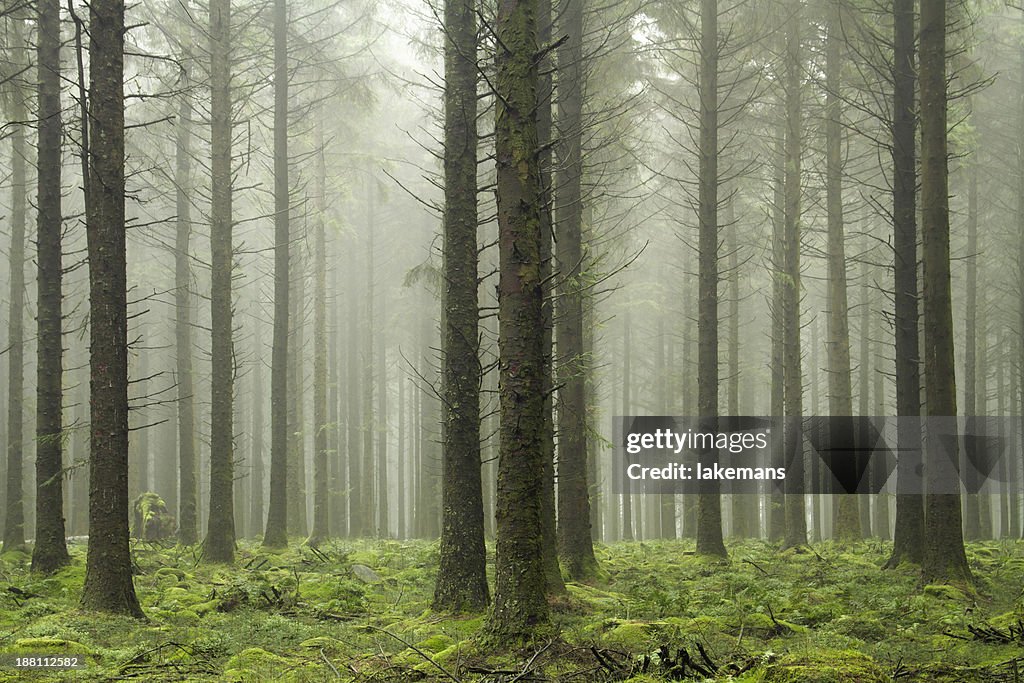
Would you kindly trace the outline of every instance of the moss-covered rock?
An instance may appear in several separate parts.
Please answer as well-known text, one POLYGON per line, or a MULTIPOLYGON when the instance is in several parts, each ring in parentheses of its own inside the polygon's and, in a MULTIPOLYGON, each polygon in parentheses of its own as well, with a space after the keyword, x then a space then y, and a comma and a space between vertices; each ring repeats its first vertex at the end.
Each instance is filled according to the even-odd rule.
POLYGON ((152 542, 173 539, 177 526, 175 517, 171 514, 162 498, 154 492, 144 492, 138 496, 133 505, 132 537, 152 542))

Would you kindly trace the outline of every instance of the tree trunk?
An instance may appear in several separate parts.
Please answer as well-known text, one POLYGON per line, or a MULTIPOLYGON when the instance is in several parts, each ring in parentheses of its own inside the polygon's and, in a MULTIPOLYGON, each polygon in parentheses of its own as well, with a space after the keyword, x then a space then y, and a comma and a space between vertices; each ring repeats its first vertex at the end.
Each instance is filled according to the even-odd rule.
POLYGON ((62 407, 63 385, 62 280, 61 146, 62 128, 60 98, 60 0, 39 0, 37 4, 38 139, 37 146, 37 232, 38 294, 37 361, 36 529, 32 560, 32 571, 50 573, 71 562, 66 546, 64 516, 62 407))
POLYGON ((306 270, 305 247, 305 226, 301 224, 296 240, 295 248, 290 249, 290 270, 289 315, 290 333, 288 363, 288 385, 290 389, 287 402, 288 440, 288 461, 286 477, 287 499, 287 528, 289 536, 305 536, 307 532, 305 473, 306 437, 304 401, 305 357, 305 278, 306 270))
POLYGON ((802 415, 802 391, 800 300, 800 235, 801 201, 802 109, 801 85, 802 69, 800 27, 801 13, 794 8, 788 21, 786 44, 785 88, 786 108, 785 164, 784 183, 784 282, 783 286, 784 320, 784 413, 789 423, 785 431, 785 450, 787 459, 785 512, 786 522, 784 546, 791 547, 807 544, 804 487, 804 454, 796 423, 802 415))
MULTIPOLYGON (((923 305, 926 324, 925 345, 925 398, 928 418, 953 418, 957 415, 950 274, 947 155, 946 7, 944 0, 921 0, 920 62, 922 181, 923 256, 924 270, 923 305)), ((959 493, 932 493, 939 485, 938 477, 957 469, 956 453, 946 469, 937 454, 931 458, 926 473, 929 494, 926 501, 923 577, 928 582, 951 580, 972 581, 963 545, 959 493)))
POLYGON ((313 227, 314 233, 314 262, 313 287, 314 291, 313 368, 313 404, 314 504, 312 529, 307 542, 315 546, 330 537, 329 496, 329 483, 328 460, 329 456, 328 433, 333 427, 328 424, 327 406, 328 394, 327 286, 326 276, 327 270, 326 239, 324 220, 326 212, 326 172, 324 155, 323 124, 321 115, 315 125, 316 146, 315 155, 316 178, 313 227))
MULTIPOLYGON (((182 87, 176 131, 176 159, 175 180, 176 202, 175 273, 175 325, 179 482, 179 521, 178 540, 185 545, 192 545, 198 540, 197 517, 196 441, 192 346, 193 342, 192 325, 192 310, 193 300, 190 244, 192 179, 191 175, 192 137, 191 132, 193 108, 191 99, 187 89, 190 85, 191 47, 191 31, 187 31, 182 42, 182 87)), ((188 27, 188 1, 182 2, 183 22, 188 27)))
MULTIPOLYGON (((785 411, 784 398, 785 359, 784 354, 785 321, 784 286, 785 252, 784 244, 785 230, 784 212, 785 138, 784 117, 780 116, 782 123, 777 132, 773 192, 772 217, 773 236, 772 241, 772 269, 773 273, 771 309, 772 319, 771 346, 771 381, 770 412, 772 416, 783 416, 785 411)), ((785 532, 784 496, 774 486, 767 495, 768 539, 774 542, 783 540, 785 532)), ((771 439, 771 458, 774 467, 785 467, 784 439, 771 439)))
POLYGON ((235 532, 233 510, 233 403, 235 364, 232 335, 232 267, 233 263, 232 230, 232 150, 230 68, 231 0, 211 0, 210 14, 211 88, 211 238, 211 312, 212 334, 210 501, 207 534, 204 544, 204 559, 214 562, 232 562, 234 557, 235 532))
MULTIPOLYGON (((843 157, 842 153, 843 139, 841 80, 842 55, 840 29, 842 24, 838 4, 830 8, 826 48, 826 183, 828 266, 828 359, 829 413, 832 417, 849 417, 853 416, 850 351, 843 201, 843 157)), ((835 522, 834 535, 840 541, 848 542, 859 540, 861 536, 858 512, 858 495, 840 495, 838 501, 838 515, 835 522)), ((861 367, 867 369, 867 358, 861 358, 861 367)), ((866 335, 868 330, 862 329, 862 335, 866 335)))
POLYGON ((263 359, 258 357, 253 365, 253 371, 251 383, 252 389, 252 419, 250 437, 252 468, 252 481, 250 489, 250 517, 253 535, 261 535, 263 530, 262 526, 264 518, 264 498, 265 480, 263 456, 264 450, 264 408, 263 359))
MULTIPOLYGON (((587 438, 586 359, 583 347, 583 292, 584 284, 582 230, 583 203, 582 190, 583 162, 582 158, 584 93, 586 74, 583 51, 583 26, 584 0, 570 0, 560 9, 562 22, 559 31, 567 37, 558 50, 559 81, 558 98, 558 161, 556 226, 558 301, 557 343, 559 391, 558 415, 559 435, 558 462, 558 518, 559 550, 570 578, 579 581, 592 577, 597 569, 592 540, 587 463, 587 438)), ((544 87, 541 96, 547 98, 548 87, 544 87)))
MULTIPOLYGON (((348 485, 347 498, 349 513, 349 537, 357 538, 367 535, 367 512, 363 504, 362 492, 364 484, 362 480, 362 422, 359 385, 360 380, 359 365, 359 308, 356 296, 348 296, 348 313, 346 317, 348 326, 347 361, 346 421, 347 425, 348 485)), ((356 261, 355 240, 352 239, 347 250, 347 270, 353 277, 356 270, 356 261)))
POLYGON ((285 547, 287 543, 287 486, 288 430, 287 409, 288 387, 289 273, 290 229, 289 220, 288 91, 287 36, 287 0, 274 0, 274 200, 275 206, 274 227, 274 308, 271 383, 271 452, 269 506, 263 544, 268 547, 285 547))
MULTIPOLYGON (((623 315, 623 345, 622 368, 622 417, 629 416, 632 409, 631 392, 631 322, 628 308, 623 315)), ((632 517, 632 495, 630 489, 630 481, 627 477, 623 479, 622 510, 621 540, 628 541, 634 540, 632 517)))
POLYGON ((140 618, 144 616, 133 586, 128 523, 128 395, 126 261, 125 241, 124 96, 123 88, 124 30, 124 0, 94 0, 90 5, 90 61, 89 118, 92 136, 88 156, 89 171, 86 216, 90 288, 90 491, 89 536, 82 604, 88 609, 125 614, 140 618))
MULTIPOLYGON (((701 0, 701 43, 699 167, 698 178, 699 261, 698 310, 698 410, 702 431, 717 431, 718 415, 719 362, 718 353, 718 244, 719 240, 718 211, 718 0, 701 0)), ((718 480, 701 481, 698 501, 697 524, 697 553, 721 557, 727 556, 722 536, 721 505, 718 480)), ((700 454, 703 462, 711 462, 716 456, 713 446, 700 454)))
POLYGON ((528 638, 549 619, 541 541, 541 510, 543 415, 543 346, 542 331, 541 227, 544 207, 538 159, 537 105, 538 95, 536 0, 501 0, 496 23, 496 149, 497 177, 496 192, 499 233, 499 346, 501 423, 497 502, 497 526, 494 606, 487 625, 492 637, 506 642, 528 638))
MULTIPOLYGON (((27 190, 26 165, 27 148, 25 131, 28 114, 23 88, 18 79, 11 84, 10 129, 12 157, 11 168, 11 202, 9 258, 10 284, 8 354, 8 404, 6 510, 2 551, 23 549, 25 545, 24 492, 24 440, 23 436, 24 408, 24 328, 25 282, 24 276, 27 190)), ((24 20, 19 16, 11 17, 10 52, 15 69, 28 68, 29 61, 28 52, 24 42, 24 20)))
POLYGON ((445 3, 445 61, 444 254, 445 317, 443 379, 444 438, 442 456, 442 521, 439 572, 433 600, 434 609, 475 611, 483 609, 490 600, 487 582, 480 452, 480 398, 481 366, 479 355, 478 253, 477 248, 477 84, 476 3, 472 0, 454 0, 445 3))
POLYGON ((893 161, 893 213, 895 358, 897 416, 914 419, 900 421, 896 440, 901 454, 897 464, 897 489, 893 552, 885 566, 894 567, 905 561, 920 563, 923 557, 924 512, 920 487, 913 484, 916 469, 922 464, 920 425, 916 422, 921 413, 918 297, 916 189, 917 183, 916 155, 915 64, 915 0, 894 0, 894 38, 892 151, 893 161))
POLYGON ((363 504, 366 514, 364 531, 370 536, 379 537, 381 532, 378 522, 377 496, 375 491, 376 475, 376 464, 374 446, 374 436, 376 425, 373 403, 374 388, 373 383, 374 337, 374 233, 376 229, 375 220, 375 179, 367 177, 366 268, 365 315, 363 342, 362 415, 362 431, 363 479, 357 483, 363 487, 363 504))

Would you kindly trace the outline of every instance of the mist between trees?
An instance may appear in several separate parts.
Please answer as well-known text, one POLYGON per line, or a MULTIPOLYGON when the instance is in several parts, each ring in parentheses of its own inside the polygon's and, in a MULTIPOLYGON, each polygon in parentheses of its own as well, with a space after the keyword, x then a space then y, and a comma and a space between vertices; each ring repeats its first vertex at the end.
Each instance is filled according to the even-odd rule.
MULTIPOLYGON (((612 415, 1019 415, 1024 246, 1024 16, 1016 6, 939 0, 615 2, 528 0, 427 2, 145 1, 4 2, 2 44, 4 299, 4 549, 32 546, 34 568, 48 573, 68 562, 65 536, 90 536, 83 602, 91 608, 141 614, 131 579, 129 512, 142 492, 158 493, 176 519, 175 540, 199 547, 206 562, 233 562, 237 538, 260 538, 267 548, 340 537, 441 538, 436 608, 490 610, 489 634, 521 637, 549 620, 547 596, 598 574, 593 543, 695 537, 697 553, 725 557, 727 537, 762 537, 791 548, 828 538, 893 540, 891 564, 917 562, 926 578, 970 581, 963 539, 1021 536, 1020 495, 804 496, 802 482, 823 475, 815 459, 794 458, 786 469, 786 492, 723 496, 711 480, 690 497, 610 495, 612 415), (493 581, 486 576, 487 539, 496 541, 493 581)), ((899 448, 920 447, 920 429, 899 433, 899 448)), ((800 451, 796 430, 786 430, 779 449, 800 451)), ((1019 419, 1006 435, 1020 456, 1019 419)), ((1000 465, 1023 472, 1019 456, 1000 465)))

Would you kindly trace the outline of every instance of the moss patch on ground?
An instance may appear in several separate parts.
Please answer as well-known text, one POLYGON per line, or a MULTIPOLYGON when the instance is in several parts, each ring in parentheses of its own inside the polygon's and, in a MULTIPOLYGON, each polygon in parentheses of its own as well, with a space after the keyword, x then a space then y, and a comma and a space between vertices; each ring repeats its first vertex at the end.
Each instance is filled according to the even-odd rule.
POLYGON ((136 542, 137 588, 147 621, 83 612, 78 603, 84 572, 84 546, 72 545, 72 565, 49 577, 31 574, 25 552, 0 556, 0 679, 89 681, 128 678, 159 681, 502 680, 527 672, 539 678, 596 681, 732 680, 753 683, 843 683, 853 681, 986 681, 1024 669, 1020 656, 1024 627, 1024 545, 1009 541, 972 544, 968 552, 977 586, 922 585, 913 567, 881 570, 890 547, 877 541, 845 546, 821 543, 811 551, 782 551, 758 540, 730 543, 730 562, 711 562, 694 554, 691 541, 627 543, 597 546, 602 572, 595 585, 568 584, 569 594, 551 601, 555 637, 545 636, 532 646, 497 649, 478 638, 486 616, 437 614, 430 610, 437 559, 436 542, 336 541, 312 550, 297 543, 285 552, 267 553, 256 544, 243 542, 234 567, 202 565, 194 549, 136 542), (87 668, 57 672, 19 672, 8 665, 16 654, 69 654, 83 656, 87 668), (373 570, 374 582, 360 580, 354 564, 373 570))

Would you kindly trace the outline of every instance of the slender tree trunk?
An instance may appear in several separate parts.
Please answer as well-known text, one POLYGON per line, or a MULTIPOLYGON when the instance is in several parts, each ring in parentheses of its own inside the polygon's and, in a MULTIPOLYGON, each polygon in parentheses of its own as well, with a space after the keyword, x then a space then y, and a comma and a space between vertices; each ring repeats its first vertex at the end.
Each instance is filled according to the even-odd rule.
POLYGON ((366 531, 368 535, 376 537, 381 535, 378 513, 378 500, 375 489, 377 479, 374 446, 374 435, 377 425, 373 404, 374 388, 373 384, 374 339, 374 234, 376 229, 375 220, 375 181, 372 177, 367 180, 366 269, 365 312, 366 317, 363 337, 362 426, 363 481, 358 483, 364 487, 363 500, 366 517, 366 531))
POLYGON ((396 489, 398 494, 397 499, 397 522, 396 537, 400 540, 404 540, 407 536, 406 524, 407 508, 406 503, 408 492, 406 472, 408 458, 405 451, 406 446, 405 401, 405 384, 406 380, 404 373, 399 376, 398 387, 398 424, 397 465, 396 469, 397 475, 396 489))
POLYGON ((144 617, 133 586, 129 543, 128 502, 128 362, 125 228, 124 71, 124 0, 94 0, 90 5, 90 61, 89 118, 92 136, 88 156, 88 200, 86 210, 90 289, 90 493, 89 538, 82 603, 85 608, 144 617))
POLYGON ((897 416, 915 419, 900 421, 896 440, 901 454, 897 466, 897 489, 893 552, 885 566, 894 567, 905 561, 920 563, 923 558, 924 512, 920 487, 913 484, 916 470, 922 463, 920 426, 916 419, 921 415, 918 295, 916 190, 917 184, 916 153, 916 112, 914 100, 916 75, 915 42, 915 0, 894 0, 894 37, 892 153, 894 168, 893 179, 895 360, 897 416))
MULTIPOLYGON (((631 392, 631 322, 628 308, 623 315, 623 345, 622 368, 622 417, 629 416, 632 409, 631 392)), ((621 495, 622 501, 622 517, 621 540, 628 541, 634 541, 632 518, 632 495, 630 489, 630 482, 629 478, 623 478, 624 491, 621 495)))
MULTIPOLYGON (((388 436, 387 365, 387 337, 382 335, 377 356, 377 416, 376 430, 377 442, 376 446, 377 468, 377 498, 379 509, 379 519, 378 526, 380 538, 390 538, 389 482, 389 471, 387 442, 388 436)), ((386 324, 385 298, 381 296, 380 319, 386 324)))
POLYGON ((803 415, 803 383, 801 355, 800 286, 801 159, 802 149, 802 105, 801 88, 802 70, 800 29, 801 13, 794 8, 788 21, 786 43, 785 89, 786 107, 785 169, 784 186, 784 243, 785 247, 784 308, 785 333, 784 352, 785 386, 784 413, 789 423, 785 432, 785 447, 787 460, 785 513, 786 519, 785 547, 807 544, 804 486, 804 453, 795 421, 803 415))
MULTIPOLYGON (((784 352, 785 318, 784 289, 785 251, 784 247, 785 225, 784 217, 785 127, 783 124, 777 132, 775 177, 774 181, 772 213, 773 232, 772 247, 772 267, 773 273, 771 310, 772 314, 770 411, 772 416, 783 416, 785 411, 784 398, 785 359, 784 352)), ((774 542, 783 540, 785 529, 784 496, 774 487, 768 495, 768 539, 774 542)), ((784 439, 772 439, 771 446, 773 467, 785 467, 784 439)))
POLYGON ((233 402, 235 363, 232 336, 232 269, 233 261, 232 232, 232 151, 230 67, 231 0, 211 0, 210 15, 211 85, 211 252, 211 306, 212 338, 210 500, 207 534, 204 544, 204 559, 214 562, 233 562, 235 534, 233 511, 233 402))
POLYGON ((444 439, 442 454, 442 520, 439 569, 433 604, 435 609, 476 611, 484 608, 490 600, 487 578, 480 454, 480 386, 482 370, 479 355, 478 253, 477 248, 477 43, 476 3, 472 0, 452 0, 445 3, 445 146, 444 169, 445 209, 443 218, 445 310, 443 382, 444 439))
POLYGON ((314 267, 313 392, 314 509, 312 529, 307 543, 315 546, 330 537, 329 496, 329 483, 328 460, 330 455, 328 442, 329 432, 334 427, 328 424, 328 378, 327 301, 327 260, 324 218, 326 213, 326 174, 322 116, 318 120, 315 127, 316 143, 315 157, 316 175, 315 217, 313 226, 314 234, 314 267))
MULTIPOLYGON (((829 412, 832 418, 853 416, 848 306, 843 201, 843 135, 841 90, 842 38, 839 34, 841 23, 839 4, 834 4, 830 9, 826 48, 826 178, 828 242, 828 364, 829 412)), ((858 496, 840 494, 834 532, 838 540, 848 542, 857 540, 861 537, 858 513, 858 496)), ((866 369, 868 359, 861 357, 861 368, 866 369)), ((861 392, 865 392, 866 386, 862 384, 861 392)))
POLYGON ((306 451, 305 394, 304 388, 305 378, 305 284, 306 265, 305 252, 305 225, 298 233, 303 236, 296 239, 296 243, 290 251, 290 272, 289 313, 290 331, 288 365, 288 385, 290 389, 287 404, 289 445, 288 450, 288 464, 286 476, 287 500, 287 528, 289 536, 304 536, 307 532, 305 464, 306 451))
MULTIPOLYGON (((347 361, 346 421, 347 425, 348 481, 347 499, 349 512, 349 535, 354 538, 365 536, 368 532, 366 524, 367 511, 363 504, 362 492, 365 484, 362 480, 362 422, 359 385, 360 380, 359 365, 359 309, 357 297, 349 295, 348 300, 348 313, 346 317, 348 326, 347 361)), ((355 239, 350 242, 347 252, 347 270, 353 277, 356 271, 356 262, 355 239)))
POLYGON ((49 573, 69 563, 64 516, 62 405, 63 389, 62 264, 61 146, 62 128, 60 98, 60 0, 38 0, 37 5, 38 135, 37 150, 37 239, 38 287, 37 366, 36 525, 32 564, 33 571, 49 573))
MULTIPOLYGON (((182 56, 182 88, 176 130, 176 159, 175 180, 176 202, 175 273, 175 329, 179 476, 179 524, 178 537, 181 544, 192 545, 198 540, 195 416, 192 349, 193 341, 192 324, 192 310, 193 300, 190 244, 192 179, 191 175, 192 137, 191 131, 193 108, 188 88, 191 84, 191 31, 186 31, 182 44, 184 52, 182 56)), ((183 23, 188 27, 188 0, 182 2, 183 23)))
MULTIPOLYGON (((11 166, 11 202, 9 259, 10 287, 8 349, 8 392, 6 512, 2 550, 7 551, 21 549, 25 546, 24 473, 24 324, 25 290, 24 266, 25 258, 27 188, 26 160, 27 148, 25 131, 28 112, 19 74, 11 87, 10 128, 12 157, 11 166)), ((24 39, 24 20, 19 16, 13 16, 10 22, 10 52, 14 68, 18 70, 28 67, 29 59, 24 39)))
POLYGON ((283 547, 287 545, 287 494, 288 422, 287 418, 288 376, 287 371, 289 315, 289 253, 290 249, 288 125, 287 0, 274 0, 274 198, 275 202, 274 267, 274 310, 271 377, 271 451, 269 508, 263 544, 268 547, 283 547))
MULTIPOLYGON (((927 414, 929 418, 951 418, 957 415, 950 274, 947 155, 946 7, 945 0, 921 0, 920 66, 921 116, 923 253, 924 273, 923 304, 926 324, 925 345, 925 383, 927 414)), ((956 453, 946 469, 937 454, 930 459, 926 474, 929 493, 926 502, 923 578, 927 581, 958 580, 971 582, 971 573, 967 563, 963 543, 959 494, 932 493, 940 484, 938 477, 957 469, 956 453)))
MULTIPOLYGON (((597 569, 592 540, 587 462, 587 435, 586 358, 583 347, 583 294, 584 284, 582 230, 583 207, 582 178, 583 110, 586 74, 583 51, 583 32, 584 0, 570 0, 560 7, 561 21, 559 32, 567 37, 558 50, 559 77, 558 104, 558 162, 556 222, 558 278, 559 283, 557 337, 559 396, 558 413, 559 435, 558 464, 558 532, 559 550, 570 578, 579 581, 591 577, 597 569)), ((546 86, 541 95, 547 97, 548 90, 546 86)))
POLYGON ((541 542, 542 530, 541 510, 543 415, 543 340, 538 331, 542 329, 541 227, 544 200, 537 155, 538 143, 537 120, 538 82, 536 0, 501 0, 496 21, 496 111, 497 211, 499 230, 499 331, 501 431, 497 497, 497 526, 494 606, 487 625, 493 639, 527 639, 549 620, 541 542))
MULTIPOLYGON (((702 430, 717 431, 718 417, 719 361, 718 354, 718 280, 719 276, 718 257, 719 228, 718 223, 718 4, 717 0, 701 0, 701 44, 699 164, 698 181, 699 258, 698 313, 698 409, 702 430)), ((702 481, 698 499, 697 528, 697 554, 727 557, 723 540, 720 494, 717 480, 702 481)), ((709 462, 715 458, 713 447, 701 454, 702 461, 709 462)))
POLYGON ((250 517, 253 527, 252 531, 254 535, 261 535, 263 531, 265 478, 263 457, 264 449, 264 405, 265 397, 263 379, 263 362, 262 358, 257 358, 254 364, 251 383, 252 389, 252 419, 250 436, 252 468, 252 483, 250 489, 250 517))

